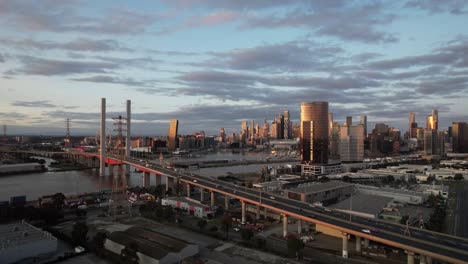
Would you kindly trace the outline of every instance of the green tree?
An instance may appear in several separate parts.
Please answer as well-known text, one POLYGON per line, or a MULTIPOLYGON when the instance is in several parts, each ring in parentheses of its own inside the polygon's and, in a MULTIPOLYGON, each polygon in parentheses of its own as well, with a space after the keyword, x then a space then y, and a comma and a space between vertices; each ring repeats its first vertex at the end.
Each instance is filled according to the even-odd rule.
POLYGON ((73 229, 71 234, 73 242, 74 242, 75 246, 83 246, 86 244, 87 238, 88 228, 86 224, 82 222, 79 222, 74 224, 73 229))
POLYGON ((92 240, 93 250, 97 256, 102 256, 104 252, 104 244, 107 237, 106 233, 102 232, 98 232, 93 238, 92 240))
POLYGON ((200 219, 197 224, 197 226, 201 229, 199 230, 203 230, 206 226, 207 225, 207 221, 203 219, 200 219))
POLYGON ((229 215, 224 215, 221 220, 221 228, 225 233, 227 239, 229 236, 229 231, 232 225, 232 217, 229 215))
POLYGON ((62 193, 57 193, 52 196, 52 205, 53 207, 58 209, 62 209, 65 203, 65 195, 62 193))
POLYGON ((241 236, 243 239, 248 241, 249 240, 254 236, 254 234, 252 230, 247 228, 243 228, 241 231, 241 236))
POLYGON ((290 254, 291 255, 293 255, 297 257, 298 255, 299 250, 303 249, 304 246, 303 241, 293 235, 289 235, 287 239, 287 243, 288 251, 290 254))
POLYGON ((463 175, 459 173, 458 173, 454 175, 454 180, 459 181, 464 179, 463 175))
POLYGON ((121 251, 120 258, 120 262, 123 264, 138 264, 139 262, 139 258, 137 254, 138 250, 138 246, 136 243, 132 242, 129 246, 124 247, 121 251))

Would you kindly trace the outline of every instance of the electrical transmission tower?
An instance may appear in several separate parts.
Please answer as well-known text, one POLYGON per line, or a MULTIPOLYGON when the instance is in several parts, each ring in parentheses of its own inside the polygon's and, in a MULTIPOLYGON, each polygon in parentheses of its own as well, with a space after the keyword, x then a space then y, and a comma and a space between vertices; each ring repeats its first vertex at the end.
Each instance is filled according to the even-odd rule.
POLYGON ((66 129, 66 138, 64 140, 64 148, 66 148, 66 149, 71 147, 70 130, 70 126, 71 122, 69 118, 68 117, 65 121, 66 129))
MULTIPOLYGON (((116 219, 119 213, 124 212, 128 209, 128 213, 131 208, 130 204, 128 200, 126 191, 127 187, 126 177, 125 177, 122 164, 119 164, 118 169, 118 173, 114 174, 112 186, 112 201, 109 205, 109 213, 112 218, 116 219)), ((125 158, 125 148, 123 140, 122 132, 127 131, 123 128, 126 124, 126 119, 121 116, 116 117, 118 118, 112 118, 117 122, 113 124, 117 127, 113 130, 117 132, 117 138, 114 145, 112 152, 114 158, 118 158, 122 163, 125 158)))

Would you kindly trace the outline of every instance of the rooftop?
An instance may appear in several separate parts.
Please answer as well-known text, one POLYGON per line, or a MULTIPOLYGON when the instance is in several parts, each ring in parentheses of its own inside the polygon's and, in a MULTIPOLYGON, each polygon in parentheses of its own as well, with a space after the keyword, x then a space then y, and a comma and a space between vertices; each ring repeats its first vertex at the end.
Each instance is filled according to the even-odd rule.
POLYGON ((394 199, 392 198, 379 196, 359 193, 355 193, 351 197, 336 204, 330 206, 331 208, 345 210, 350 210, 350 202, 352 201, 351 211, 360 212, 373 215, 376 215, 394 199))
POLYGON ((162 199, 164 200, 168 200, 175 201, 186 202, 188 205, 195 206, 209 207, 209 206, 204 204, 197 200, 189 198, 182 196, 178 197, 167 197, 162 199))
POLYGON ((313 182, 309 183, 299 184, 297 188, 293 188, 288 190, 289 192, 304 193, 315 193, 322 192, 334 189, 347 187, 352 186, 352 184, 346 183, 339 181, 332 181, 324 183, 313 182))
POLYGON ((149 256, 155 259, 161 259, 170 253, 177 253, 184 249, 189 243, 183 240, 172 237, 167 236, 163 234, 145 228, 139 227, 132 227, 124 231, 117 231, 110 234, 108 238, 110 240, 125 246, 128 246, 132 243, 136 243, 138 247, 138 251, 145 255, 149 256))
POLYGON ((43 231, 23 221, 17 222, 8 224, 0 225, 0 251, 9 248, 30 243, 34 243, 39 242, 45 240, 57 240, 50 233, 43 231))

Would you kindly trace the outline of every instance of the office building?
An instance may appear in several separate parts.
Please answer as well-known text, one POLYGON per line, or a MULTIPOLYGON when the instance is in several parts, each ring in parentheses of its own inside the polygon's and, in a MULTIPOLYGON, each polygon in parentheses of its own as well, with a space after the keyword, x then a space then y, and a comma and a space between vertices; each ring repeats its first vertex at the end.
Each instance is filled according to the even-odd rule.
POLYGON ((328 114, 329 130, 329 139, 333 138, 332 137, 333 123, 333 113, 329 112, 328 114))
POLYGON ((364 127, 365 126, 361 125, 342 126, 340 130, 340 157, 341 161, 346 162, 362 162, 364 159, 364 127))
POLYGON ((328 146, 329 142, 328 133, 328 102, 302 102, 300 112, 301 113, 300 120, 300 125, 301 159, 302 163, 323 164, 328 163, 328 146))
POLYGON ((226 141, 226 137, 225 130, 226 129, 222 128, 220 130, 220 137, 219 141, 222 143, 226 141))
POLYGON ((288 110, 285 110, 283 114, 284 118, 284 128, 283 132, 284 136, 284 139, 291 139, 291 124, 289 112, 288 110))
POLYGON ((174 119, 170 120, 170 125, 168 133, 168 142, 167 146, 169 151, 173 151, 176 150, 177 146, 177 142, 178 126, 178 121, 177 119, 174 119))
POLYGON ((346 119, 345 125, 347 126, 351 126, 352 124, 352 116, 347 116, 346 119))
POLYGON ((364 139, 367 138, 367 116, 363 115, 365 116, 361 116, 360 119, 360 124, 361 126, 362 124, 363 128, 364 139))
POLYGON ((332 129, 330 140, 330 159, 336 160, 340 159, 340 133, 341 127, 338 122, 333 122, 331 131, 332 129))
POLYGON ((416 138, 417 136, 417 124, 415 120, 416 119, 415 114, 414 112, 410 112, 409 115, 409 131, 408 129, 409 138, 416 138))
POLYGON ((432 112, 432 129, 438 130, 439 119, 438 116, 438 111, 437 109, 433 109, 432 112))
POLYGON ((425 129, 424 132, 424 153, 427 155, 438 155, 442 156, 445 152, 445 140, 444 133, 442 132, 438 132, 437 130, 433 129, 425 129))
POLYGON ((452 125, 452 140, 453 152, 458 153, 468 153, 468 124, 465 122, 453 122, 452 125))

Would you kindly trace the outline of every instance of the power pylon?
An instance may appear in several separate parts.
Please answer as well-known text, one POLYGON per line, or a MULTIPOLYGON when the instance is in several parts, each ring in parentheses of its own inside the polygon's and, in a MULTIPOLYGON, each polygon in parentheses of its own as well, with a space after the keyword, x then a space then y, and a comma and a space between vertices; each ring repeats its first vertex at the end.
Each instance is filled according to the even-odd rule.
MULTIPOLYGON (((122 164, 119 164, 117 174, 114 174, 112 186, 112 201, 109 205, 109 213, 112 218, 116 219, 119 214, 127 210, 131 209, 130 204, 127 199, 127 185, 126 178, 124 174, 122 164)), ((117 122, 113 124, 117 127, 113 130, 117 132, 117 138, 115 144, 113 148, 113 152, 114 158, 118 158, 122 163, 125 158, 125 148, 124 148, 122 132, 125 131, 124 127, 126 119, 121 116, 116 117, 118 118, 112 118, 117 122)))

